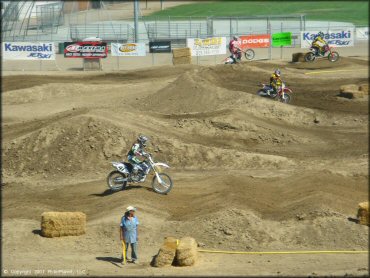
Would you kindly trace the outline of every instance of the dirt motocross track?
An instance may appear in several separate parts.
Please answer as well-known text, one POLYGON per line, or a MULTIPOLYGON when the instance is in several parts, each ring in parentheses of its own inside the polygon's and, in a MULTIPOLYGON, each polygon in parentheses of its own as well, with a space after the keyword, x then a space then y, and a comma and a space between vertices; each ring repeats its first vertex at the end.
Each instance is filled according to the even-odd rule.
POLYGON ((202 254, 195 267, 155 269, 149 266, 150 260, 157 252, 164 236, 194 236, 204 249, 249 251, 302 250, 368 250, 368 227, 355 224, 357 204, 368 199, 368 98, 351 100, 338 97, 340 84, 368 84, 367 61, 343 58, 335 65, 323 60, 313 64, 252 62, 235 65, 162 67, 124 73, 93 73, 11 76, 3 78, 3 161, 3 239, 3 271, 20 270, 45 270, 44 275, 56 274, 48 271, 67 270, 69 275, 342 275, 368 275, 368 254, 254 255, 202 254), (147 134, 150 139, 149 149, 157 161, 167 162, 172 168, 168 172, 174 179, 174 189, 167 195, 159 195, 150 190, 150 182, 132 185, 125 191, 113 193, 107 190, 105 178, 112 169, 109 162, 121 160, 138 134, 147 134), (39 236, 40 216, 43 211, 83 211, 88 217, 87 234, 79 237, 49 239, 39 236), (141 223, 139 234, 139 264, 122 266, 119 262, 120 252, 118 224, 127 205, 136 205, 141 223), (287 85, 293 90, 293 102, 289 105, 255 96, 259 82, 267 82, 274 67, 280 67, 287 85), (317 75, 304 73, 329 69, 348 69, 348 71, 317 75))

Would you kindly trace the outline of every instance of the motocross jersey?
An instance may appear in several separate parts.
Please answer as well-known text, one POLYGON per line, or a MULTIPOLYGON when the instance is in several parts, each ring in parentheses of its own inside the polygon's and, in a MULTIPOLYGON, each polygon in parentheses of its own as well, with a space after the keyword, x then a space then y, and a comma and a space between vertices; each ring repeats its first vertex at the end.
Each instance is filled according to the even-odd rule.
POLYGON ((140 163, 141 162, 138 157, 138 156, 142 156, 144 154, 144 150, 143 149, 140 145, 139 143, 135 143, 130 150, 127 155, 128 156, 128 160, 133 161, 136 163, 140 163))
POLYGON ((239 41, 235 40, 231 40, 229 44, 229 51, 232 53, 236 53, 241 47, 241 45, 239 41))
POLYGON ((270 78, 270 83, 271 87, 273 87, 275 89, 280 86, 281 86, 282 82, 282 81, 279 76, 278 76, 274 73, 273 73, 270 78))
POLYGON ((320 44, 318 43, 325 44, 323 45, 327 44, 325 40, 320 36, 316 36, 312 43, 312 46, 320 47, 320 44))

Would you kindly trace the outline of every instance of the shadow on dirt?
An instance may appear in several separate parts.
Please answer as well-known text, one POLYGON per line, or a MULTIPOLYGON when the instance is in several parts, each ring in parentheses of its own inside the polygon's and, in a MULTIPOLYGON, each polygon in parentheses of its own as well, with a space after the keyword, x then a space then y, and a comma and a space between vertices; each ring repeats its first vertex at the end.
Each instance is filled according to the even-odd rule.
POLYGON ((118 264, 122 263, 122 258, 112 257, 96 257, 97 260, 108 262, 118 267, 122 268, 123 267, 118 264))
POLYGON ((353 222, 357 224, 359 223, 359 220, 355 218, 349 217, 346 219, 351 222, 353 222))
POLYGON ((32 230, 32 232, 33 234, 41 236, 41 230, 39 229, 34 229, 36 230, 32 230))
POLYGON ((105 191, 101 193, 96 193, 88 195, 90 196, 94 196, 103 197, 111 195, 115 193, 121 192, 122 191, 126 191, 134 189, 139 189, 144 187, 140 185, 130 185, 125 188, 127 189, 121 190, 114 191, 110 189, 106 189, 105 191))

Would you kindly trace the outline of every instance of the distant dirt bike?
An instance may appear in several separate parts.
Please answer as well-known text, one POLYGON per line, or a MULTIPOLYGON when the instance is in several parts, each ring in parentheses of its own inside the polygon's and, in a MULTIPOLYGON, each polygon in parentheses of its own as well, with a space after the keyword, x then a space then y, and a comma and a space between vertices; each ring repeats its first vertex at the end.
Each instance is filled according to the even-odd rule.
POLYGON ((114 191, 123 190, 126 188, 128 182, 139 183, 144 182, 147 176, 152 169, 154 173, 154 176, 152 182, 152 187, 154 191, 160 194, 165 194, 169 193, 173 186, 173 182, 169 175, 161 171, 161 167, 168 168, 170 167, 167 164, 159 162, 154 162, 152 158, 151 154, 146 154, 146 158, 145 163, 148 162, 148 167, 145 173, 142 169, 127 162, 111 162, 113 167, 117 169, 109 174, 107 178, 107 183, 110 189, 114 191))
POLYGON ((327 45, 325 45, 324 48, 324 53, 322 56, 318 54, 316 49, 312 47, 310 48, 310 52, 306 53, 304 57, 304 60, 307 62, 311 62, 315 61, 315 59, 327 58, 330 62, 336 62, 339 58, 339 54, 338 52, 333 50, 333 47, 331 47, 327 45))
POLYGON ((251 60, 255 57, 255 53, 253 49, 248 49, 240 51, 235 55, 235 54, 230 55, 229 57, 225 58, 224 63, 225 64, 235 64, 241 61, 242 55, 241 53, 243 52, 245 57, 247 60, 251 60))
POLYGON ((277 93, 276 93, 270 85, 264 84, 260 83, 262 84, 260 84, 263 88, 258 91, 257 94, 258 95, 262 97, 265 97, 277 100, 283 103, 287 103, 286 104, 290 103, 292 99, 291 94, 293 93, 292 90, 285 86, 285 85, 283 82, 279 89, 277 93))

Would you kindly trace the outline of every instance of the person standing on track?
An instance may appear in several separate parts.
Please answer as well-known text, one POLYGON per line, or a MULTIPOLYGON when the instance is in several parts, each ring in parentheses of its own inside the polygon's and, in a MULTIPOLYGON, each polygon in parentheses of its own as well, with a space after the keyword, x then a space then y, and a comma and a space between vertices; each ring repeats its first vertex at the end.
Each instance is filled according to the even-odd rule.
POLYGON ((131 262, 135 264, 136 263, 138 263, 138 228, 139 222, 136 216, 135 217, 136 208, 132 206, 128 206, 126 209, 125 215, 122 217, 120 225, 120 241, 124 241, 125 247, 125 256, 127 259, 127 255, 129 246, 131 246, 131 262))

